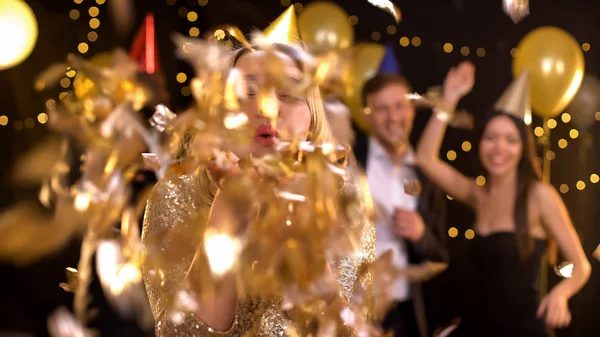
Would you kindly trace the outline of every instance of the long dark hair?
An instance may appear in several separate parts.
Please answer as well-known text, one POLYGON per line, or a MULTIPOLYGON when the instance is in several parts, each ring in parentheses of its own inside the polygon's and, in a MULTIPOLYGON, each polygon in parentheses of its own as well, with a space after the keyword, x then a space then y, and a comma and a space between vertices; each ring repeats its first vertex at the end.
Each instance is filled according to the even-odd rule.
MULTIPOLYGON (((529 232, 528 219, 528 199, 530 190, 534 183, 541 180, 541 169, 537 159, 534 136, 531 130, 522 119, 501 111, 492 110, 486 117, 478 127, 476 131, 476 141, 477 153, 479 153, 479 146, 486 127, 493 119, 500 116, 504 116, 508 118, 514 123, 518 130, 522 144, 522 154, 517 169, 517 185, 514 209, 515 233, 520 256, 524 259, 532 253, 533 249, 533 239, 529 232)), ((479 163, 486 179, 488 175, 479 158, 479 163)))

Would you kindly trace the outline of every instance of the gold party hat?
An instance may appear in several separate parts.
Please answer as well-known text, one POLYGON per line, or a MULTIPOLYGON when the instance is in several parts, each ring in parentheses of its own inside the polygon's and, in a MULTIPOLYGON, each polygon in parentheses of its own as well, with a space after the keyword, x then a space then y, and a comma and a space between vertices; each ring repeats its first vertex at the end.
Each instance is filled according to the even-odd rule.
POLYGON ((532 117, 531 110, 530 87, 528 77, 528 71, 524 70, 505 90, 494 106, 495 110, 501 111, 512 115, 523 120, 527 125, 531 124, 532 117))
POLYGON ((292 5, 283 13, 263 31, 263 33, 269 43, 299 43, 301 39, 298 27, 294 6, 292 5))

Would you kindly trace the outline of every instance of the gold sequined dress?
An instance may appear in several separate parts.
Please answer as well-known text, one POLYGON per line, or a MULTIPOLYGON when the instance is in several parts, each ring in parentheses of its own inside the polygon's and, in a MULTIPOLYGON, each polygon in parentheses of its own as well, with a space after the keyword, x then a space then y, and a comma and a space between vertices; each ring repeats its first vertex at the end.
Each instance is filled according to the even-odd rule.
MULTIPOLYGON (((178 235, 185 235, 201 228, 189 228, 193 226, 201 226, 201 221, 188 221, 197 216, 199 211, 203 206, 199 196, 199 188, 196 178, 192 175, 168 175, 155 186, 146 208, 142 236, 143 249, 146 255, 146 261, 153 261, 150 257, 154 254, 170 254, 169 261, 173 261, 166 266, 158 267, 151 262, 145 262, 142 269, 147 292, 155 321, 155 332, 157 337, 166 336, 222 336, 241 337, 249 331, 256 336, 284 336, 289 322, 287 316, 280 308, 277 300, 268 301, 251 298, 240 299, 237 306, 235 318, 231 328, 225 332, 215 331, 201 321, 191 312, 181 313, 174 319, 168 312, 169 303, 177 296, 177 290, 183 281, 192 261, 198 242, 194 242, 193 237, 187 235, 185 240, 178 239, 178 235)), ((373 261, 375 257, 375 229, 371 223, 364 227, 362 238, 362 257, 358 260, 350 257, 330 262, 340 285, 340 295, 348 301, 351 301, 351 292, 356 282, 368 282, 359 279, 358 270, 360 264, 373 261)))

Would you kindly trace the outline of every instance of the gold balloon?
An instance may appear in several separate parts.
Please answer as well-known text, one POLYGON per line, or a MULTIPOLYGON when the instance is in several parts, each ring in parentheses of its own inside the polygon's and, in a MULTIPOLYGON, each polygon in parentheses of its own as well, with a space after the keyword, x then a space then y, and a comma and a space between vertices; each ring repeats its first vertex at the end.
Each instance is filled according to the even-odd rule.
POLYGON ((333 50, 347 48, 353 44, 354 40, 354 31, 352 26, 348 21, 348 14, 340 7, 334 3, 322 1, 319 1, 308 4, 299 16, 298 21, 300 29, 300 34, 308 51, 315 54, 321 54, 333 50))
POLYGON ((595 76, 589 73, 585 75, 581 85, 577 93, 570 104, 567 109, 571 117, 571 122, 578 128, 584 130, 589 128, 596 123, 595 115, 600 109, 600 80, 595 76))
MULTIPOLYGON (((92 80, 84 76, 78 72, 74 79, 73 84, 74 92, 77 98, 82 99, 91 95, 95 95, 99 94, 98 88, 92 80)), ((114 56, 112 52, 102 52, 95 55, 89 59, 89 62, 95 66, 102 67, 108 67, 113 63, 114 56)))
POLYGON ((513 63, 513 74, 516 78, 524 69, 528 69, 531 86, 531 96, 534 113, 543 118, 550 118, 556 116, 568 105, 575 95, 582 81, 584 73, 584 61, 583 54, 577 41, 568 33, 557 27, 546 26, 535 29, 524 37, 517 47, 517 54, 513 63))
POLYGON ((101 67, 109 67, 113 62, 115 57, 115 53, 113 52, 102 52, 97 54, 96 54, 90 58, 90 62, 94 65, 101 67))
POLYGON ((351 50, 351 61, 348 68, 344 70, 343 80, 345 84, 345 91, 343 100, 350 110, 354 121, 363 132, 370 133, 369 127, 365 120, 365 112, 361 95, 363 87, 366 81, 376 75, 382 60, 385 53, 385 47, 376 43, 362 43, 354 46, 351 50))

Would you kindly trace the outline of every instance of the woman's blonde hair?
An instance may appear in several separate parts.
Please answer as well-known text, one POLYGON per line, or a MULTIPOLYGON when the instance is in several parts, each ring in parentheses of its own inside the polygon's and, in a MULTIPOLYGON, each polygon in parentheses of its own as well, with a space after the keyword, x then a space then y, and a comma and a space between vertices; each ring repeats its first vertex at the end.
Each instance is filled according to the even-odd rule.
MULTIPOLYGON (((310 113, 311 120, 307 140, 314 143, 319 144, 327 143, 333 141, 333 137, 324 107, 320 88, 316 85, 311 85, 306 91, 306 100, 310 113)), ((202 201, 207 206, 211 206, 218 188, 207 167, 200 167, 198 173, 198 178, 202 201)), ((305 66, 302 53, 306 52, 299 46, 287 44, 275 43, 272 45, 274 49, 290 57, 298 66, 303 71, 305 66)), ((232 67, 234 67, 239 59, 251 50, 247 48, 241 48, 236 51, 233 56, 232 67)), ((260 46, 251 46, 255 50, 260 50, 260 46)))

